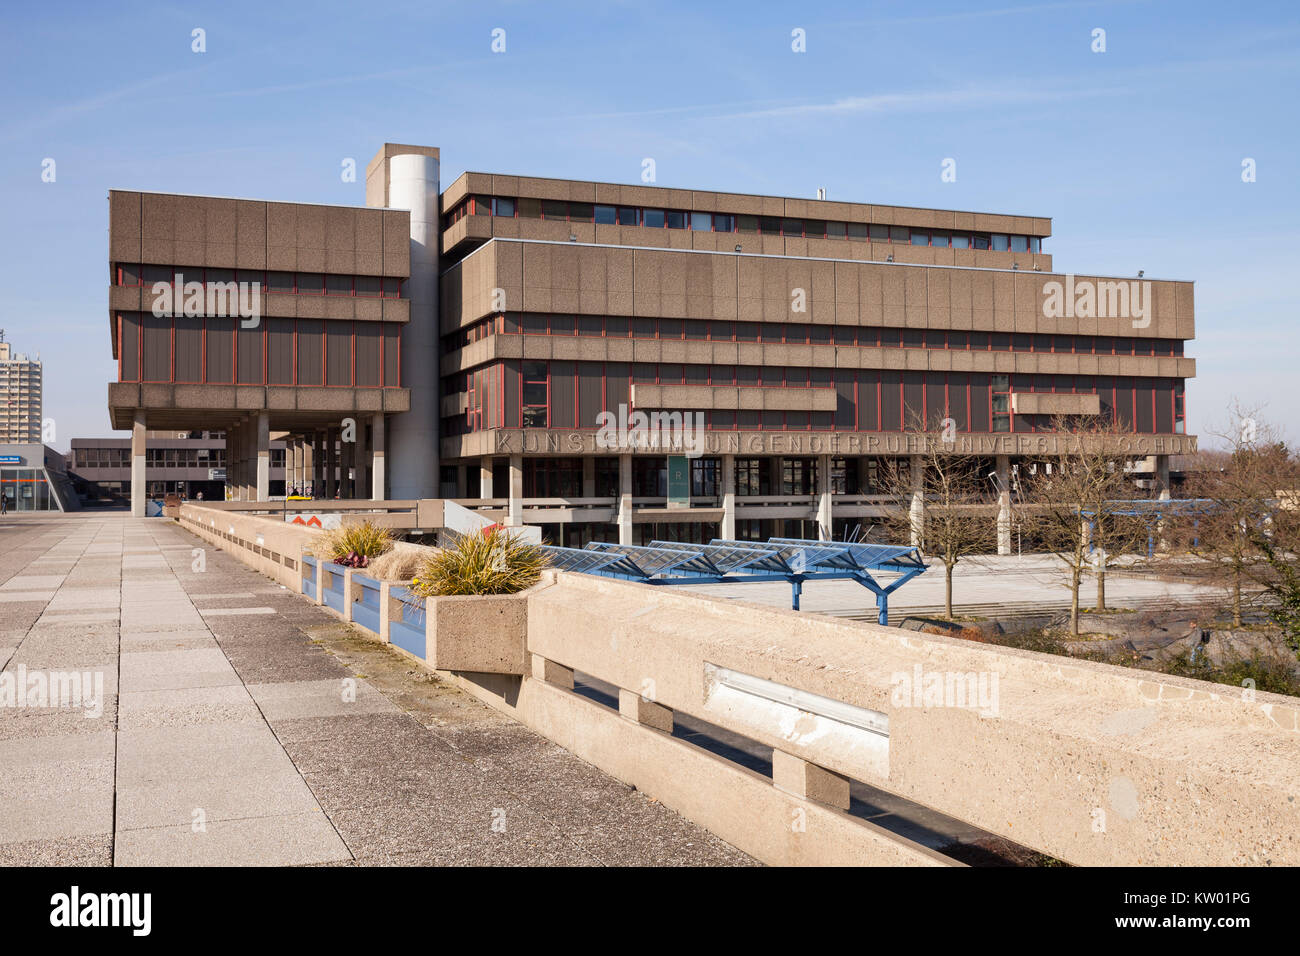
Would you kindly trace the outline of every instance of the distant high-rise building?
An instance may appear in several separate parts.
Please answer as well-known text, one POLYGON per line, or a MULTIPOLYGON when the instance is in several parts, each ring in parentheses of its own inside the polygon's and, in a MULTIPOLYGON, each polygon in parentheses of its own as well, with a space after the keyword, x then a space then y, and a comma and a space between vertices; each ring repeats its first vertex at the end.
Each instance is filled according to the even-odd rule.
POLYGON ((3 399, 0 409, 0 443, 40 443, 42 439, 42 394, 43 388, 42 365, 39 360, 32 360, 27 354, 15 352, 11 343, 2 341, 4 332, 0 331, 0 395, 3 399))

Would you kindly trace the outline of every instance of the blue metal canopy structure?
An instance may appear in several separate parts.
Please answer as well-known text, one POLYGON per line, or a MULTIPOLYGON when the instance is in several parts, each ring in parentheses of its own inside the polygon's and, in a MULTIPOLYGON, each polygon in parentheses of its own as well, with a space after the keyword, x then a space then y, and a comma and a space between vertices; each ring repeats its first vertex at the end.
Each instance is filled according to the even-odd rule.
POLYGON ((792 588, 792 609, 799 610, 803 583, 812 580, 854 580, 875 593, 879 624, 887 624, 888 596, 926 569, 922 553, 915 547, 864 543, 775 538, 765 542, 716 539, 707 544, 655 541, 645 547, 593 541, 582 549, 542 545, 554 568, 660 585, 786 581, 792 588), (898 575, 888 584, 880 584, 872 572, 888 572, 898 575))
MULTIPOLYGON (((1147 527, 1147 557, 1153 557, 1155 549, 1155 530, 1160 521, 1167 518, 1192 516, 1194 527, 1200 525, 1198 516, 1212 513, 1217 507, 1213 499, 1160 499, 1111 500, 1107 502, 1108 513, 1113 516, 1133 517, 1143 520, 1147 527)), ((1097 509, 1080 509, 1080 514, 1088 522, 1090 537, 1095 526, 1097 509)), ((1089 553, 1093 551, 1095 546, 1089 541, 1089 553)), ((1199 543, 1194 535, 1193 548, 1199 543)))

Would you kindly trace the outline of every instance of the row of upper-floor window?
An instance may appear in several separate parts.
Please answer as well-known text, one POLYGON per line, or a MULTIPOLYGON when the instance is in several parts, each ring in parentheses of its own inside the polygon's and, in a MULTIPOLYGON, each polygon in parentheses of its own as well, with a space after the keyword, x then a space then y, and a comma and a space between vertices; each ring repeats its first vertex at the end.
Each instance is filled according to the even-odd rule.
POLYGON ((213 317, 157 317, 148 313, 122 312, 118 316, 119 381, 350 387, 400 387, 400 323, 282 318, 264 318, 248 329, 237 319, 213 317))
POLYGON ((237 269, 129 264, 117 263, 115 273, 115 284, 119 286, 152 288, 158 282, 170 284, 197 282, 207 284, 235 282, 257 283, 263 292, 278 294, 323 295, 346 297, 401 298, 403 280, 399 278, 311 272, 270 271, 259 269, 237 269))
MULTIPOLYGON (((224 448, 147 448, 145 454, 146 468, 180 469, 185 468, 219 468, 225 466, 226 456, 224 448)), ((73 470, 92 468, 126 468, 130 466, 131 450, 126 447, 78 447, 71 450, 68 460, 68 467, 73 470)), ((285 467, 285 448, 272 446, 270 450, 270 467, 274 469, 285 467)))
POLYGON ((1037 253, 1041 252, 1041 237, 1016 234, 859 223, 831 220, 703 212, 634 206, 610 205, 571 201, 475 195, 465 198, 444 216, 444 230, 466 216, 477 215, 695 231, 788 237, 842 239, 948 248, 1037 253))
POLYGON ((851 346, 1106 355, 1183 356, 1184 340, 1140 337, 994 332, 951 329, 930 329, 797 323, 776 323, 535 313, 506 313, 485 319, 443 337, 444 352, 461 348, 494 334, 528 334, 775 344, 851 346))
MULTIPOLYGON (((1140 433, 1183 433, 1185 418, 1185 387, 1182 379, 1111 376, 1051 376, 972 372, 921 372, 873 369, 837 369, 830 373, 830 383, 837 395, 836 412, 736 412, 713 410, 709 421, 722 423, 714 427, 777 427, 786 429, 831 428, 865 431, 897 431, 951 416, 960 431, 987 432, 1035 431, 1051 422, 1013 413, 1010 396, 1014 391, 1098 396, 1101 409, 1140 433)), ((456 377, 451 385, 466 394, 466 411, 447 423, 457 433, 504 427, 597 428, 599 414, 632 404, 632 386, 640 383, 781 386, 812 383, 814 376, 825 376, 828 370, 715 366, 649 365, 613 362, 507 360, 456 377), (692 382, 684 376, 691 369, 708 368, 708 382, 692 382)))

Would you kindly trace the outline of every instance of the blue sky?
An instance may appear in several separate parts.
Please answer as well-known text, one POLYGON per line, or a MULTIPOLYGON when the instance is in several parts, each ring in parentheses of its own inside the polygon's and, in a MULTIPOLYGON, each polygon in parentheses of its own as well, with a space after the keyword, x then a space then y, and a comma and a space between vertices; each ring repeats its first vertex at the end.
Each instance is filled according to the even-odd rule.
POLYGON ((466 169, 638 183, 644 156, 656 159, 658 185, 812 197, 819 186, 833 199, 1050 216, 1055 235, 1045 243, 1058 271, 1196 280, 1198 377, 1188 386, 1189 430, 1207 437, 1226 423, 1234 399, 1296 437, 1299 433, 1296 261, 1300 240, 1300 140, 1295 119, 1300 83, 1300 6, 1292 3, 1098 2, 732 3, 645 2, 386 3, 49 3, 7 12, 0 48, 5 97, 0 120, 0 325, 19 350, 42 353, 47 417, 55 418, 60 449, 73 437, 109 434, 105 384, 114 376, 107 322, 107 189, 121 188, 364 205, 364 165, 385 140, 441 146, 444 186, 466 169), (940 165, 948 156, 957 160, 957 182, 940 182, 940 165), (345 158, 357 160, 358 182, 340 181, 345 158), (207 52, 191 52, 191 30, 205 29, 207 52), (490 51, 492 29, 506 30, 506 52, 490 51), (1257 182, 1242 183, 1241 162, 1257 162, 1257 182), (1093 29, 1106 30, 1106 53, 1091 51, 1093 29), (56 160, 56 182, 40 181, 45 158, 56 160), (806 31, 806 53, 790 49, 795 27, 806 31))

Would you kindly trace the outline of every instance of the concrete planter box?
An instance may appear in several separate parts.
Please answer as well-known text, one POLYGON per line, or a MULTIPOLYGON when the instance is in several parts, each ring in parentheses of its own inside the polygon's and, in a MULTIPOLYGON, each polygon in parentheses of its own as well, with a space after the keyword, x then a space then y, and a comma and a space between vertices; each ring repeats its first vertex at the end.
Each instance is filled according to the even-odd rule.
POLYGON ((426 663, 439 670, 518 675, 526 674, 528 658, 527 647, 527 609, 529 590, 514 595, 437 597, 426 600, 426 663))

